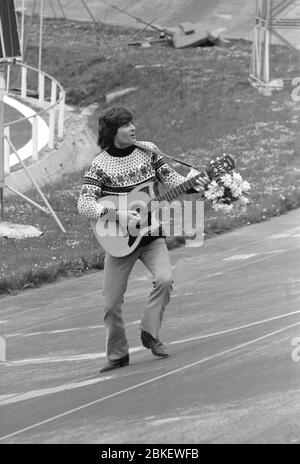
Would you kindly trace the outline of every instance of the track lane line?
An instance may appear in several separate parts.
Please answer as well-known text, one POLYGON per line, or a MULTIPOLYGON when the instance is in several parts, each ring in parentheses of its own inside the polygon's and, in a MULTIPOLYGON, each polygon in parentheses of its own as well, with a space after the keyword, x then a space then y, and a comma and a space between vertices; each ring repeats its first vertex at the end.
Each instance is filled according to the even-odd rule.
MULTIPOLYGON (((185 283, 185 286, 194 284, 200 280, 202 281, 209 279, 212 277, 224 276, 223 275, 229 272, 235 271, 252 264, 256 264, 259 262, 267 260, 275 256, 278 256, 278 252, 266 255, 256 260, 250 261, 245 262, 239 265, 229 268, 225 269, 221 272, 218 272, 213 274, 209 274, 196 279, 185 283)), ((39 324, 30 326, 25 329, 20 333, 24 334, 27 330, 36 328, 41 327, 52 324, 58 321, 64 320, 69 318, 74 317, 74 314, 68 314, 68 315, 39 324)), ((96 309, 91 309, 85 312, 85 314, 89 313, 98 312, 100 308, 94 308, 96 309)), ((137 297, 133 296, 126 299, 131 300, 142 298, 139 294, 137 297)), ((296 249, 300 249, 300 246, 294 248, 291 250, 282 250, 281 254, 282 253, 292 251, 296 249)), ((171 298, 177 297, 180 295, 171 295, 171 298)), ((35 310, 38 308, 34 308, 35 310)))
MULTIPOLYGON (((84 298, 84 297, 98 293, 102 289, 94 290, 90 292, 83 294, 61 299, 59 303, 71 301, 78 299, 84 298)), ((220 253, 226 253, 231 252, 245 248, 245 245, 240 245, 240 246, 225 250, 220 253)), ((42 308, 38 306, 36 307, 28 308, 20 312, 23 314, 31 311, 36 311, 42 308)), ((258 240, 248 243, 247 244, 247 248, 251 247, 251 246, 262 242, 266 240, 265 236, 263 239, 258 240)), ((293 228, 284 231, 281 233, 290 233, 295 231, 300 230, 300 225, 293 228)), ((181 254, 184 247, 170 251, 175 255, 179 253, 181 254)), ((57 304, 57 302, 51 302, 46 305, 47 309, 50 306, 57 304)), ((294 250, 295 248, 291 248, 290 250, 277 250, 279 251, 286 252, 294 250)), ((193 257, 187 259, 191 260, 195 258, 195 256, 191 256, 193 257)), ((267 252, 270 253, 277 253, 276 252, 267 252)), ((181 259, 185 259, 184 255, 181 259)), ((7 307, 5 310, 9 310, 7 307)), ((248 264, 247 262, 243 264, 248 264)), ((234 234, 234 230, 232 233, 234 234)), ((300 247, 296 247, 296 248, 300 248, 300 247)), ((211 277, 212 275, 208 276, 211 277)), ((232 269, 235 270, 235 268, 232 269)), ((132 279, 135 280, 137 279, 132 279)))
POLYGON ((0 442, 13 437, 34 429, 75 413, 82 410, 101 403, 105 401, 123 394, 137 389, 162 379, 199 365, 222 356, 239 350, 263 340, 283 332, 289 329, 300 325, 300 322, 295 323, 280 329, 266 334, 262 336, 241 344, 194 362, 147 380, 143 382, 139 383, 98 399, 59 414, 34 424, 1 437, 0 438, 0 442))
MULTIPOLYGON (((104 358, 106 355, 105 351, 100 353, 91 353, 81 354, 69 356, 63 356, 36 358, 31 358, 12 361, 7 361, 4 365, 11 366, 34 364, 40 364, 58 362, 71 362, 92 359, 104 358)), ((185 339, 172 341, 167 344, 171 345, 184 343, 226 334, 237 331, 249 328, 254 326, 259 325, 299 314, 300 314, 300 310, 299 310, 270 318, 257 321, 246 324, 221 331, 211 333, 185 339)), ((143 348, 139 346, 130 348, 129 352, 134 353, 142 350, 143 348)), ((135 321, 131 324, 134 324, 139 321, 135 321)), ((125 324, 127 326, 130 324, 125 324)))

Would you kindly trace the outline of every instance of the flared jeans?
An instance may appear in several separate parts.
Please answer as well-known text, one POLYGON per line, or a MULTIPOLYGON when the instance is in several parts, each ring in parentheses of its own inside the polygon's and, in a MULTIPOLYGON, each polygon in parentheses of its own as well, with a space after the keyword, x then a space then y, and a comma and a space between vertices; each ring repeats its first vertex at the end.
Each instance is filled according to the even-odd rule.
POLYGON ((122 307, 129 277, 135 263, 139 258, 151 273, 153 278, 153 288, 149 296, 140 324, 140 329, 149 333, 155 338, 158 338, 159 331, 161 327, 163 316, 166 306, 169 302, 173 284, 171 272, 171 266, 169 254, 164 238, 158 238, 144 246, 140 246, 129 255, 124 257, 117 258, 106 253, 104 271, 104 286, 103 290, 104 304, 104 320, 106 327, 106 348, 107 358, 112 360, 121 358, 127 354, 129 350, 122 313, 122 307))

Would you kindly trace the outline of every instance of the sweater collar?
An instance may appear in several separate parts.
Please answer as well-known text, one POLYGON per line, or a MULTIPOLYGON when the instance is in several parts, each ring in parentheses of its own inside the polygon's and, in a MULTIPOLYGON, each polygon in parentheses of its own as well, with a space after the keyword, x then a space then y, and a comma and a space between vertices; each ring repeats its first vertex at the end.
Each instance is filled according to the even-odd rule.
POLYGON ((110 147, 106 150, 109 154, 110 155, 116 157, 122 157, 130 155, 135 149, 136 147, 133 145, 123 149, 115 147, 113 144, 111 147, 110 147))

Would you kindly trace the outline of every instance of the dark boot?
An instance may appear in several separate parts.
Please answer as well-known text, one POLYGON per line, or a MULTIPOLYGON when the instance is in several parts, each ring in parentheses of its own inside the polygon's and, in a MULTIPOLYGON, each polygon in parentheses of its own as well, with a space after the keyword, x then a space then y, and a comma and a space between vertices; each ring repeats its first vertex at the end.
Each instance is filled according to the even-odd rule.
POLYGON ((169 356, 168 350, 158 338, 155 339, 152 335, 145 331, 141 331, 141 339, 142 343, 145 348, 151 349, 153 355, 160 357, 164 357, 164 358, 169 356))
POLYGON ((118 368, 126 366, 129 364, 129 354, 128 354, 123 357, 119 359, 111 360, 109 360, 105 363, 103 365, 100 369, 100 373, 101 373, 118 368))

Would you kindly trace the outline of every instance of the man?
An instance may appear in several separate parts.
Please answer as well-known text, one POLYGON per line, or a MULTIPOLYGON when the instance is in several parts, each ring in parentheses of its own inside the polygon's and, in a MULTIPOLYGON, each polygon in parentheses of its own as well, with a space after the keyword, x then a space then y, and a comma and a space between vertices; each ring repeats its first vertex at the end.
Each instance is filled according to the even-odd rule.
MULTIPOLYGON (((123 195, 129 192, 142 183, 156 180, 170 187, 176 186, 187 180, 168 165, 158 149, 152 142, 136 142, 135 126, 131 112, 122 107, 114 107, 99 118, 99 131, 98 144, 102 150, 85 173, 83 184, 78 202, 79 213, 93 220, 97 220, 109 213, 108 209, 97 203, 98 199, 106 195, 123 195)), ((116 257, 106 254, 104 269, 104 320, 106 327, 106 344, 107 360, 100 370, 102 372, 129 365, 129 349, 122 317, 122 304, 129 276, 135 262, 140 259, 153 275, 153 287, 140 325, 141 333, 141 339, 143 346, 151 350, 154 355, 162 358, 169 357, 168 351, 159 338, 159 332, 162 322, 165 308, 169 301, 172 288, 171 266, 167 247, 164 238, 160 236, 145 236, 135 250, 125 257, 116 257)), ((116 214, 116 219, 124 224, 138 224, 140 217, 136 211, 130 210, 124 211, 120 209, 116 214)), ((209 180, 200 179, 198 183, 203 191, 209 180)), ((191 193, 198 191, 193 189, 191 193)))

